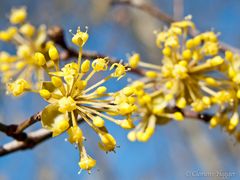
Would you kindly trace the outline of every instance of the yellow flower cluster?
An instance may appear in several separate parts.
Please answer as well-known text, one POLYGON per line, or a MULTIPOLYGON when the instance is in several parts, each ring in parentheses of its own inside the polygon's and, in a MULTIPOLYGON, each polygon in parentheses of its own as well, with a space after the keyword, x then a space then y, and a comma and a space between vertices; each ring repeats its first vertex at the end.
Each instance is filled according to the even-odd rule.
POLYGON ((0 67, 0 71, 2 75, 2 82, 6 83, 20 78, 25 80, 31 85, 34 80, 38 82, 44 78, 44 74, 40 64, 34 60, 34 56, 35 52, 40 52, 46 54, 51 43, 46 41, 46 27, 43 25, 38 28, 31 24, 26 21, 27 16, 26 7, 16 9, 12 9, 9 18, 10 24, 12 25, 5 30, 0 31, 0 40, 9 43, 13 43, 16 48, 16 54, 10 54, 5 51, 0 51, 0 61, 1 65, 0 67))
POLYGON ((150 139, 156 129, 156 125, 163 125, 173 120, 180 121, 184 120, 183 112, 187 108, 199 113, 211 108, 214 114, 210 122, 210 128, 220 126, 240 141, 239 119, 240 79, 240 56, 234 54, 230 51, 226 51, 224 57, 219 51, 218 35, 211 31, 202 33, 192 37, 187 36, 195 27, 194 23, 189 19, 172 23, 169 28, 156 34, 156 45, 161 51, 162 63, 158 65, 142 62, 139 54, 135 53, 129 58, 129 66, 133 69, 142 67, 145 73, 145 77, 133 82, 119 91, 109 93, 104 83, 112 79, 121 79, 130 69, 121 62, 109 65, 108 58, 97 58, 92 61, 82 58, 82 50, 89 37, 88 33, 78 28, 76 34, 73 34, 72 41, 79 49, 79 54, 77 62, 72 61, 62 67, 60 63, 60 57, 57 47, 51 42, 46 41, 46 29, 43 25, 38 29, 26 21, 27 13, 25 8, 12 9, 9 20, 12 25, 4 31, 0 31, 0 41, 11 42, 16 45, 16 55, 11 55, 4 51, 0 52, 0 70, 2 74, 2 81, 7 84, 7 92, 15 96, 19 96, 26 92, 33 92, 38 94, 50 104, 42 111, 42 126, 52 131, 52 136, 57 136, 67 131, 68 141, 78 147, 80 154, 79 168, 89 171, 96 165, 96 161, 88 155, 83 144, 85 138, 82 130, 78 125, 79 121, 85 121, 96 133, 100 138, 99 148, 105 152, 114 151, 117 145, 116 141, 107 129, 105 124, 107 120, 125 129, 132 129, 127 136, 130 141, 139 141, 144 142, 150 139), (92 83, 93 77, 102 77, 98 82, 92 83), (44 80, 44 74, 48 75, 49 82, 44 80), (140 120, 135 128, 133 120, 140 120))
POLYGON ((52 131, 52 136, 57 136, 66 131, 69 137, 67 141, 78 146, 80 153, 80 160, 79 164, 80 168, 89 171, 95 166, 96 161, 87 154, 83 142, 85 138, 81 129, 78 125, 79 118, 81 118, 96 132, 100 139, 99 145, 100 149, 107 152, 115 150, 117 143, 113 136, 108 131, 105 125, 105 120, 107 120, 118 125, 123 128, 128 129, 135 127, 132 122, 131 115, 137 108, 134 104, 133 91, 131 88, 125 88, 118 92, 112 93, 107 92, 107 87, 103 86, 104 83, 110 79, 115 78, 119 79, 125 75, 128 69, 120 63, 115 63, 109 68, 107 58, 97 58, 92 63, 88 60, 82 61, 82 48, 88 38, 87 32, 82 32, 79 28, 71 41, 79 47, 79 52, 78 63, 70 62, 60 69, 59 64, 59 53, 56 47, 52 44, 49 48, 48 53, 50 60, 54 64, 55 70, 50 69, 46 64, 46 55, 40 52, 35 52, 34 61, 38 63, 41 67, 49 75, 50 81, 43 81, 40 89, 31 89, 28 83, 24 79, 19 79, 8 85, 8 91, 16 96, 22 94, 26 91, 30 91, 41 94, 39 95, 50 104, 42 111, 42 126, 52 131), (92 77, 96 76, 101 77, 100 73, 104 71, 109 72, 107 76, 103 78, 94 84, 91 81, 92 77), (117 119, 112 116, 120 116, 123 118, 117 119))
POLYGON ((136 91, 138 108, 137 112, 139 117, 135 117, 141 121, 132 132, 129 133, 128 138, 132 141, 136 140, 145 141, 149 139, 153 133, 156 124, 163 124, 169 122, 171 119, 180 120, 184 119, 182 112, 185 108, 190 108, 196 112, 202 112, 207 109, 219 106, 219 110, 210 122, 210 126, 213 127, 220 125, 229 131, 236 132, 236 136, 240 136, 236 129, 239 123, 238 106, 240 95, 239 83, 240 85, 240 58, 236 55, 234 56, 229 50, 223 58, 219 52, 219 46, 217 34, 211 31, 199 34, 193 37, 188 37, 189 31, 196 27, 190 19, 187 19, 182 21, 173 23, 167 30, 157 33, 156 38, 156 44, 161 50, 163 56, 161 65, 158 65, 142 62, 139 54, 136 53, 129 57, 129 64, 131 68, 143 67, 145 70, 145 75, 147 79, 144 83, 137 81, 132 84, 136 91), (218 76, 222 76, 222 79, 217 79, 218 76), (170 111, 175 108, 174 112, 170 111))
POLYGON ((217 104, 218 109, 217 111, 210 121, 210 127, 215 128, 213 127, 219 126, 223 127, 227 132, 234 135, 239 142, 240 140, 240 131, 238 127, 239 125, 239 112, 240 87, 240 57, 239 55, 235 55, 230 51, 226 51, 225 54, 225 61, 223 66, 221 70, 224 75, 225 75, 223 79, 216 82, 219 89, 219 91, 217 92, 213 92, 212 95, 212 101, 213 101, 216 106, 217 104))

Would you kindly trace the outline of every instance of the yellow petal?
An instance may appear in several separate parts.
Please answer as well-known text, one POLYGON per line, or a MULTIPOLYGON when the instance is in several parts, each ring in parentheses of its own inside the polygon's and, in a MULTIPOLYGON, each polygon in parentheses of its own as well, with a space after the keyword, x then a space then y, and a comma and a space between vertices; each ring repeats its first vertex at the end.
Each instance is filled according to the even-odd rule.
POLYGON ((41 122, 43 127, 47 129, 51 130, 53 126, 55 118, 61 114, 63 114, 59 112, 58 109, 59 108, 57 104, 51 104, 47 106, 46 107, 42 112, 42 117, 41 122))

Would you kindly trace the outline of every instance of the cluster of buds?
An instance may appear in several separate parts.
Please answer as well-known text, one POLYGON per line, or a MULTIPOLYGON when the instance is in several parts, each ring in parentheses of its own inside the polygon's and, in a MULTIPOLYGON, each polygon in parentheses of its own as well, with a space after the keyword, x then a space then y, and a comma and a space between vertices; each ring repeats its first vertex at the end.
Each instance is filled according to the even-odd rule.
POLYGON ((199 34, 193 37, 188 37, 189 32, 196 27, 188 17, 184 20, 179 22, 174 22, 167 30, 157 33, 156 38, 156 45, 161 49, 162 55, 162 63, 158 65, 142 62, 139 54, 136 53, 129 57, 129 63, 131 68, 143 67, 145 71, 145 75, 147 79, 144 83, 138 81, 133 83, 132 86, 135 86, 137 97, 138 111, 137 111, 140 121, 137 127, 129 133, 128 138, 132 141, 136 140, 145 141, 154 133, 155 124, 165 124, 172 119, 181 120, 185 119, 182 113, 186 108, 191 108, 193 112, 200 113, 211 108, 216 111, 216 106, 218 110, 210 121, 210 127, 216 127, 218 124, 228 132, 235 135, 240 140, 240 133, 237 129, 239 122, 238 103, 239 105, 240 91, 239 87, 240 81, 240 74, 239 70, 240 62, 240 57, 234 54, 230 51, 226 51, 224 58, 219 51, 218 35, 211 31, 199 34), (173 108, 176 111, 172 112, 173 108))
MULTIPOLYGON (((27 81, 31 86, 36 85, 35 82, 38 82, 44 79, 44 72, 39 63, 35 61, 34 56, 35 52, 40 52, 46 54, 52 42, 48 41, 47 40, 46 26, 42 25, 38 28, 31 24, 26 21, 27 16, 26 7, 16 9, 12 9, 12 10, 9 16, 9 20, 11 25, 5 30, 0 31, 0 41, 14 44, 16 49, 16 54, 10 54, 5 51, 0 51, 0 61, 1 65, 0 67, 0 71, 2 75, 2 82, 5 83, 21 78, 27 81)), ((47 66, 51 66, 50 64, 47 66)))

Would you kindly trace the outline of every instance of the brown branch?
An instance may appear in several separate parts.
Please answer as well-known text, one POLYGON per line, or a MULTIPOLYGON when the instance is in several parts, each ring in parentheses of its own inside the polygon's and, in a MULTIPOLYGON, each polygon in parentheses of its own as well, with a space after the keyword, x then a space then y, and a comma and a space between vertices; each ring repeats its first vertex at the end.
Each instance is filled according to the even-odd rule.
POLYGON ((17 134, 22 132, 27 128, 32 125, 41 120, 42 111, 41 113, 41 111, 33 115, 29 118, 24 121, 18 125, 15 132, 13 133, 17 134))
POLYGON ((173 0, 173 18, 177 20, 182 19, 184 14, 184 0, 173 0))
POLYGON ((6 125, 2 123, 0 123, 0 131, 8 136, 9 136, 15 139, 20 141, 26 139, 27 135, 25 132, 23 132, 15 133, 18 126, 19 125, 6 125))
POLYGON ((172 17, 161 11, 156 7, 150 4, 146 3, 142 1, 132 0, 112 0, 111 3, 111 5, 115 6, 116 5, 126 5, 131 6, 133 7, 141 10, 152 16, 165 22, 168 24, 169 24, 175 21, 174 20, 172 17))
MULTIPOLYGON (((17 151, 31 149, 35 147, 46 140, 52 137, 52 132, 48 130, 42 128, 33 132, 28 133, 26 138, 25 139, 20 141, 16 140, 14 140, 1 146, 0 149, 0 156, 3 156, 8 154, 13 153, 17 151)), ((34 116, 38 116, 39 120, 33 122, 39 122, 37 121, 41 120, 41 113, 38 113, 34 116)), ((83 122, 81 118, 78 122, 79 124, 83 122)), ((23 122, 31 122, 27 120, 23 122)), ((30 125, 31 123, 27 124, 30 125)))
MULTIPOLYGON (((14 140, 1 146, 0 149, 0 156, 8 155, 8 154, 23 150, 31 149, 35 147, 43 142, 48 139, 52 137, 52 135, 51 131, 44 129, 40 129, 33 132, 27 133, 25 139, 23 140, 14 140)), ((199 114, 195 112, 189 110, 185 110, 181 112, 184 114, 185 118, 200 120, 207 123, 210 121, 211 117, 211 115, 205 114, 199 114)), ((27 126, 29 126, 41 120, 41 112, 38 113, 32 116, 32 119, 34 120, 30 121, 31 118, 28 119, 19 125, 17 126, 19 126, 22 124, 27 124, 27 126), (35 119, 33 117, 37 117, 35 119)), ((79 124, 83 122, 80 118, 79 123, 79 124)), ((1 127, 1 123, 0 126, 0 130, 2 130, 1 127)), ((179 109, 174 109, 177 110, 179 109)))
POLYGON ((47 130, 43 129, 39 129, 39 130, 32 132, 28 134, 26 139, 23 141, 19 141, 15 140, 5 144, 1 147, 0 148, 0 156, 3 156, 20 150, 24 150, 33 148, 42 142, 46 140, 51 137, 51 132, 47 130))
MULTIPOLYGON (((131 0, 112 0, 111 3, 113 6, 116 5, 127 5, 135 8, 145 12, 150 15, 166 23, 167 24, 171 24, 171 23, 176 21, 176 20, 158 8, 156 8, 153 4, 147 3, 143 1, 131 0)), ((236 53, 240 54, 240 49, 239 49, 228 44, 220 41, 219 43, 221 52, 225 52, 226 50, 230 50, 236 53)), ((196 36, 200 32, 196 29, 192 31, 190 31, 190 35, 192 36, 196 36)))
POLYGON ((2 123, 0 123, 0 131, 13 138, 20 141, 24 141, 27 137, 27 134, 24 132, 23 132, 26 128, 39 121, 40 121, 41 117, 41 112, 39 112, 24 121, 18 125, 16 124, 6 125, 2 123))

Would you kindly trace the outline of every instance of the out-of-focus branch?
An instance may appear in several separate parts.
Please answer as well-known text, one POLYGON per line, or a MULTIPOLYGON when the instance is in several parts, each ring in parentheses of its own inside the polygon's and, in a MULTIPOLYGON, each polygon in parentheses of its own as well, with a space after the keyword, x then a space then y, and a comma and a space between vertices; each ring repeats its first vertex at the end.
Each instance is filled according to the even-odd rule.
POLYGON ((169 24, 175 21, 174 20, 172 17, 161 11, 156 7, 150 4, 140 0, 112 0, 111 3, 111 5, 126 5, 131 6, 133 7, 141 10, 152 16, 157 18, 169 24))
MULTIPOLYGON (((167 24, 169 24, 176 21, 176 20, 158 8, 152 4, 139 0, 112 0, 111 3, 113 6, 118 5, 127 5, 138 9, 143 11, 152 16, 166 23, 167 24)), ((230 50, 236 53, 239 53, 240 55, 240 49, 239 49, 228 44, 223 42, 219 42, 220 48, 221 51, 225 52, 226 50, 230 50)), ((193 36, 199 34, 199 31, 196 29, 192 31, 190 31, 190 35, 193 36)))
POLYGON ((184 14, 184 0, 174 0, 173 3, 173 18, 176 20, 182 19, 184 14))
POLYGON ((0 123, 0 131, 6 134, 6 135, 11 137, 17 140, 22 141, 26 139, 27 138, 27 134, 24 132, 23 131, 30 126, 39 121, 40 121, 41 117, 41 112, 38 112, 29 118, 25 120, 21 123, 17 125, 16 124, 6 125, 2 123, 0 123))
MULTIPOLYGON (((31 149, 48 139, 52 137, 52 132, 43 128, 27 134, 25 139, 20 141, 18 140, 14 140, 1 146, 0 149, 0 156, 3 156, 8 154, 13 153, 17 151, 31 149)), ((41 120, 41 112, 40 112, 31 117, 38 116, 39 120, 34 121, 36 122, 40 120, 41 120)), ((23 124, 29 122, 29 120, 27 120, 20 124, 23 124)), ((81 118, 78 122, 79 124, 83 122, 81 118)), ((31 124, 30 122, 29 125, 31 124)))
MULTIPOLYGON (((0 156, 3 156, 8 154, 13 153, 17 151, 31 149, 35 147, 51 137, 52 135, 51 131, 44 129, 40 129, 35 131, 27 134, 25 132, 25 138, 21 140, 14 140, 1 146, 0 149, 0 156)), ((182 112, 184 114, 185 118, 203 121, 204 122, 209 122, 209 121, 211 118, 211 116, 206 114, 199 114, 189 110, 186 110, 182 112)), ((19 126, 23 124, 26 124, 25 127, 28 127, 33 124, 41 120, 41 112, 37 113, 28 119, 24 121, 20 124, 14 126, 19 126)), ((79 122, 79 124, 83 122, 81 118, 78 122, 79 122)), ((2 131, 2 125, 2 124, 0 124, 0 130, 2 131)), ((3 126, 7 126, 5 125, 3 125, 3 126)))
POLYGON ((33 148, 37 145, 49 138, 51 137, 51 132, 45 129, 39 129, 39 130, 29 133, 24 141, 19 141, 15 140, 5 144, 1 147, 0 148, 0 156, 3 156, 20 150, 24 150, 33 148))

